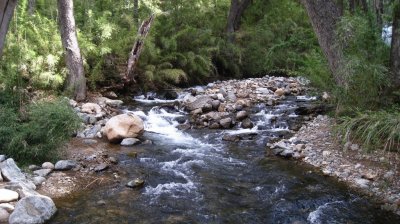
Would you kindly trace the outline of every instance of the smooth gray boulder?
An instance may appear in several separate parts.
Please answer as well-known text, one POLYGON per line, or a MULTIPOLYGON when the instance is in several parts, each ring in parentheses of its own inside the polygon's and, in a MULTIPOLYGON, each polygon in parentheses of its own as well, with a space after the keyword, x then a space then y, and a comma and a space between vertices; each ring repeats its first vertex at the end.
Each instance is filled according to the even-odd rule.
POLYGON ((38 176, 45 177, 52 172, 52 169, 39 169, 41 170, 37 170, 33 172, 34 174, 38 176))
POLYGON ((28 180, 27 179, 26 177, 17 166, 12 158, 10 158, 0 163, 0 169, 5 180, 12 182, 20 182, 25 184, 29 189, 34 190, 36 189, 36 187, 34 183, 28 180))
POLYGON ((2 162, 6 160, 6 156, 4 155, 0 155, 0 162, 2 162))
POLYGON ((8 211, 2 208, 0 208, 0 223, 7 223, 8 220, 10 215, 8 211))
MULTIPOLYGON (((39 194, 24 183, 22 182, 7 182, 4 188, 7 189, 18 192, 20 198, 24 198, 25 197, 34 195, 38 195, 39 194)), ((33 181, 32 184, 34 184, 33 181)), ((36 184, 35 187, 36 189, 36 184)))
POLYGON ((56 213, 57 209, 54 203, 51 198, 46 196, 38 195, 36 196, 29 196, 22 199, 16 204, 14 212, 10 215, 9 220, 9 224, 31 224, 35 223, 39 224, 44 223, 52 217, 56 213))
POLYGON ((49 162, 46 162, 42 164, 42 168, 45 169, 54 169, 55 167, 53 163, 49 162))
POLYGON ((71 160, 62 160, 58 161, 55 165, 55 170, 70 170, 76 167, 77 165, 77 163, 75 161, 71 160))

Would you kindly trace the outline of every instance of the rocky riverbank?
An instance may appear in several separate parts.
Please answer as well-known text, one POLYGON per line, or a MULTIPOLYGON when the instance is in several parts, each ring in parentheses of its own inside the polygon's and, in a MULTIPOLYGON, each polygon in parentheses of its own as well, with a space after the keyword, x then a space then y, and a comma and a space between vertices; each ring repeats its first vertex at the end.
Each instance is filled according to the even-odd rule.
POLYGON ((337 179, 346 183, 350 186, 374 198, 381 204, 383 209, 393 211, 400 216, 400 158, 398 153, 377 150, 370 153, 365 152, 360 146, 354 143, 348 142, 342 146, 333 131, 335 120, 327 116, 320 115, 305 124, 292 138, 282 140, 273 144, 269 144, 269 150, 276 155, 288 158, 293 158, 314 166, 321 170, 324 175, 336 177, 337 179))

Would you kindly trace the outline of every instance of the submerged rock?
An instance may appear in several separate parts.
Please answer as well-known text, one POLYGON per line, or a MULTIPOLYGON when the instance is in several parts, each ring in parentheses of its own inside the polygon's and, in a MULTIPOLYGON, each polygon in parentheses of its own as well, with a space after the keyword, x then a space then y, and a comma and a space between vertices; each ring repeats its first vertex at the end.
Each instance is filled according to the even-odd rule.
POLYGON ((140 140, 136 138, 125 138, 125 140, 124 138, 120 144, 122 146, 130 146, 140 143, 140 140))
POLYGON ((126 185, 127 187, 132 188, 138 188, 143 186, 145 182, 145 181, 139 178, 137 178, 133 180, 128 182, 126 185))
POLYGON ((51 198, 44 196, 39 195, 33 196, 26 197, 22 199, 16 204, 14 212, 10 215, 9 220, 9 224, 25 224, 40 223, 44 223, 52 217, 56 213, 57 209, 54 203, 51 198))

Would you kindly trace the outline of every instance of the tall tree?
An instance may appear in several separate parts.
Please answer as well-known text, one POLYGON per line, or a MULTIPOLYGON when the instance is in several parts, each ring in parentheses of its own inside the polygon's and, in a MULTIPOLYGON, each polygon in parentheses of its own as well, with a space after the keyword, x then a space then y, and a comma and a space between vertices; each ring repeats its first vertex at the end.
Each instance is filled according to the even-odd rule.
POLYGON ((7 33, 10 21, 11 21, 15 8, 17 4, 17 0, 1 0, 0 3, 0 59, 2 56, 2 54, 7 33))
POLYGON ((229 13, 227 21, 227 26, 226 30, 228 35, 228 39, 232 42, 234 41, 234 32, 239 29, 241 17, 246 9, 250 4, 252 0, 231 0, 231 4, 229 13))
POLYGON ((138 27, 139 29, 139 2, 138 0, 134 0, 134 22, 137 28, 138 27))
POLYGON ((390 58, 391 66, 391 70, 393 75, 393 79, 394 87, 396 88, 400 87, 400 3, 397 3, 394 8, 393 13, 394 13, 393 20, 392 34, 391 53, 390 58))
POLYGON ((343 61, 343 53, 337 42, 335 37, 336 35, 335 30, 336 32, 337 24, 340 19, 340 9, 334 0, 302 0, 302 3, 305 7, 309 17, 311 21, 312 26, 315 32, 318 39, 319 44, 323 51, 325 56, 327 59, 329 66, 337 85, 341 86, 345 86, 345 81, 342 75, 341 76, 340 68, 343 61))
POLYGON ((86 79, 84 75, 84 70, 83 63, 80 50, 78 43, 76 31, 75 22, 73 11, 73 0, 58 0, 58 7, 59 19, 62 43, 65 50, 65 57, 66 63, 68 70, 68 74, 65 87, 67 92, 70 93, 75 100, 80 101, 85 100, 86 96, 86 79))
POLYGON ((383 26, 383 21, 382 16, 384 13, 384 7, 383 0, 374 0, 373 2, 373 6, 375 11, 377 24, 380 30, 383 26))

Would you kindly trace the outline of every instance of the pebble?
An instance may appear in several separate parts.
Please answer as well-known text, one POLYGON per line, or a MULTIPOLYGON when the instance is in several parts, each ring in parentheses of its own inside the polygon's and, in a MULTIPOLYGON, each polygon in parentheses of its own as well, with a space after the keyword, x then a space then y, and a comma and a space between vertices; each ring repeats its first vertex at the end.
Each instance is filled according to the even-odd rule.
POLYGON ((140 142, 140 140, 135 138, 125 138, 125 140, 124 138, 120 144, 122 146, 131 146, 136 144, 140 142))
POLYGON ((114 164, 117 164, 118 162, 118 160, 114 157, 109 157, 109 161, 114 164))
POLYGON ((108 164, 104 163, 102 163, 100 164, 94 168, 95 173, 96 172, 100 172, 105 170, 108 169, 109 165, 108 167, 108 164))
POLYGON ((32 178, 33 183, 37 186, 41 185, 42 183, 46 181, 46 178, 45 178, 41 176, 37 176, 32 178))
POLYGON ((360 178, 356 178, 355 180, 354 178, 355 185, 356 183, 359 187, 364 188, 364 189, 369 187, 370 181, 366 179, 360 178))

